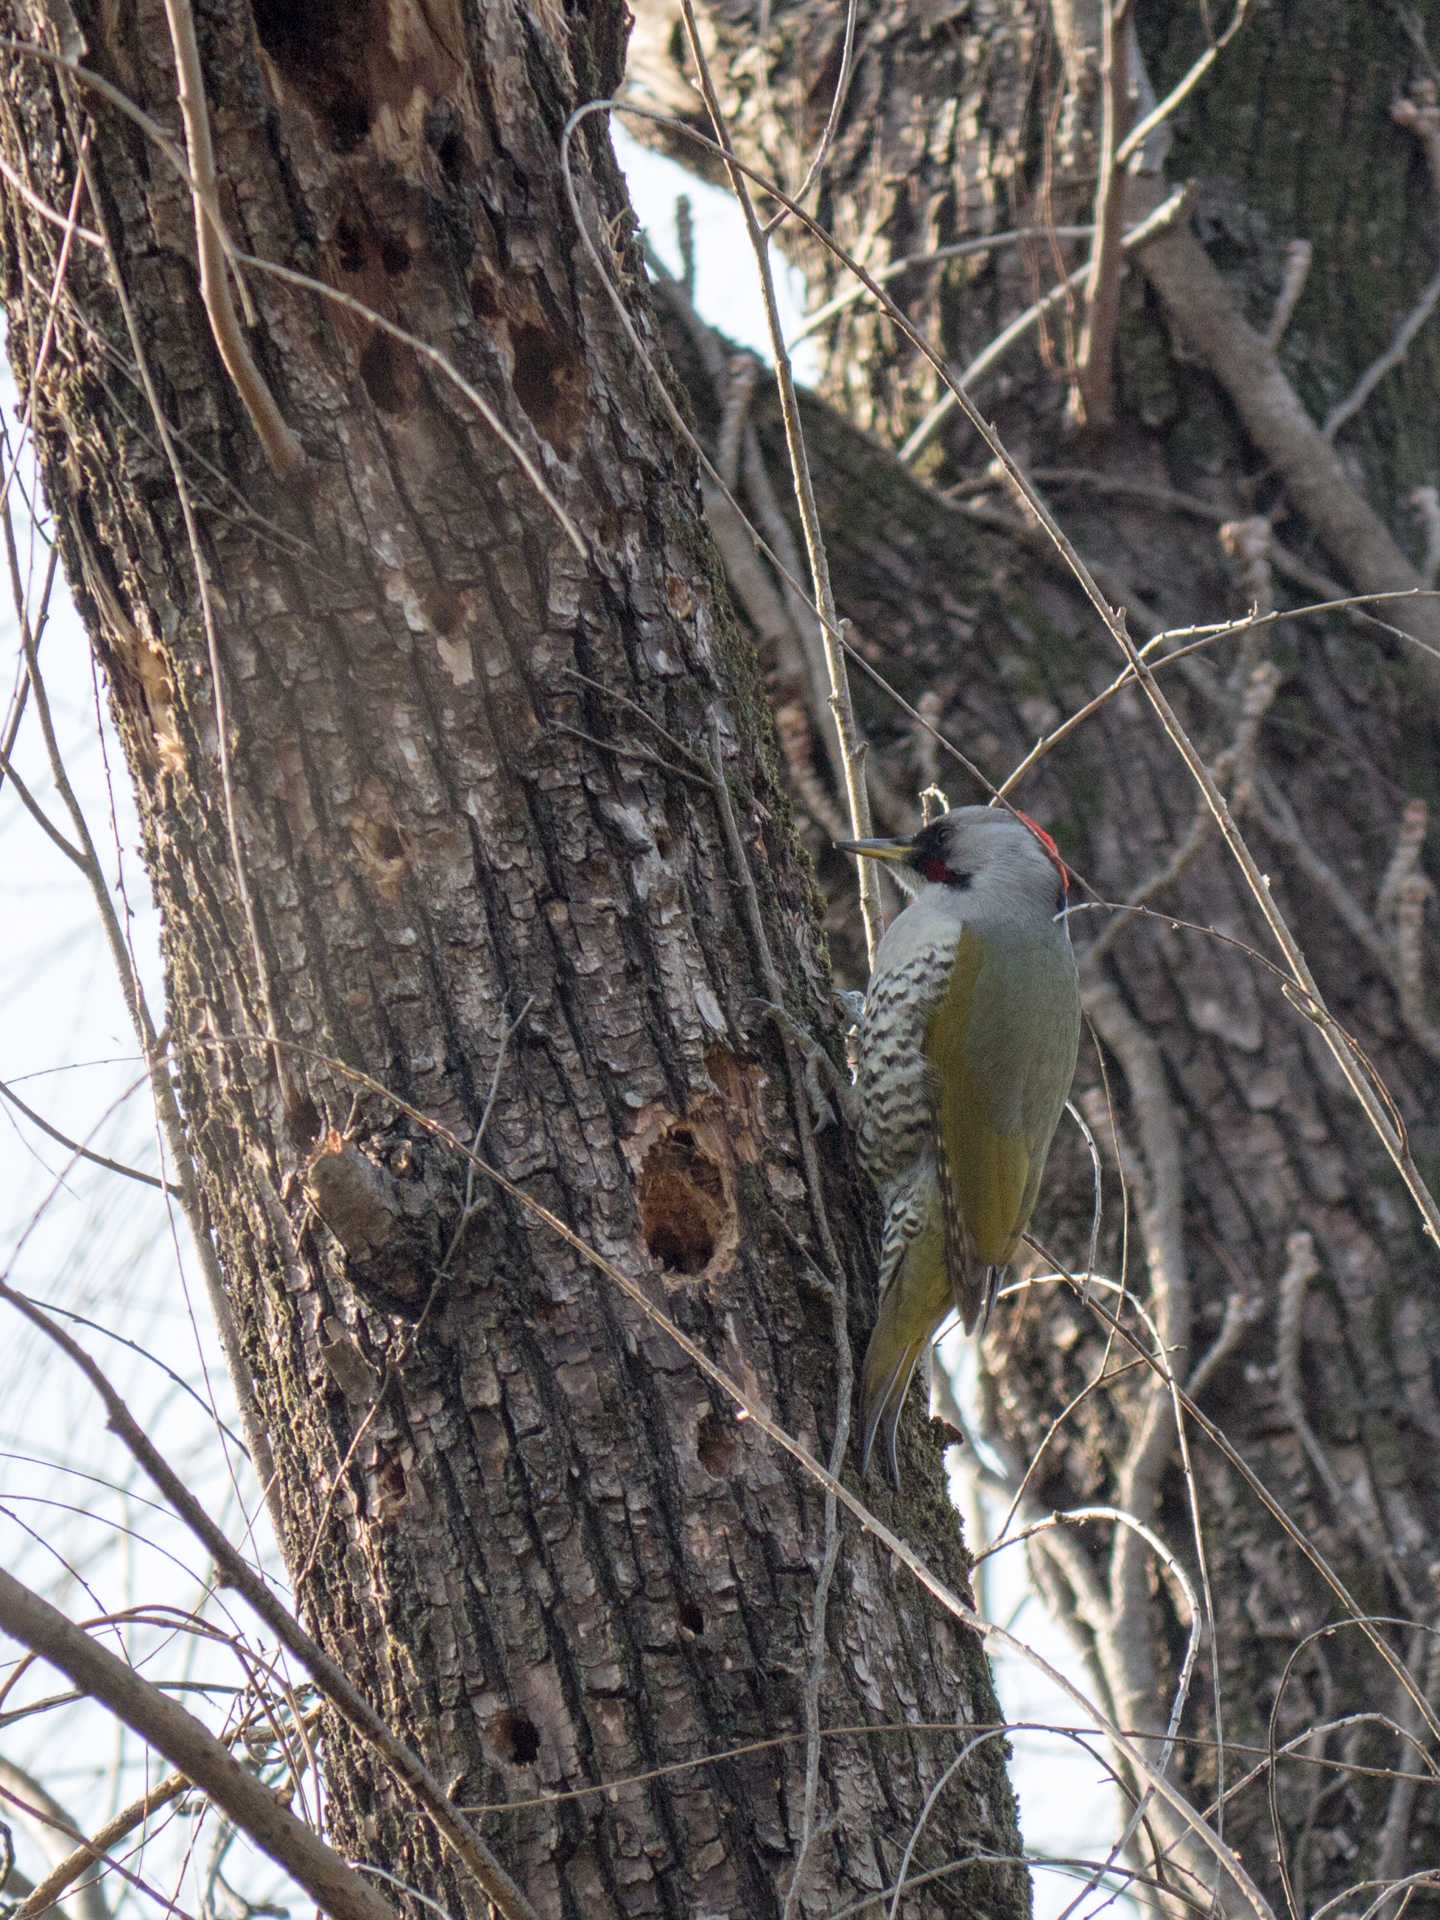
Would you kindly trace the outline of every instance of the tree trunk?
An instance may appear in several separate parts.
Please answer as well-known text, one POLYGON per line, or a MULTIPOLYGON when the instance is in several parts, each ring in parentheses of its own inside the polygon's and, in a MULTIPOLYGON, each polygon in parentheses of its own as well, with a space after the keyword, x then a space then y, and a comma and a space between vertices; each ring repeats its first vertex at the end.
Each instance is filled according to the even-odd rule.
MULTIPOLYGON (((573 226, 556 159, 567 115, 619 83, 624 8, 373 3, 354 11, 217 0, 195 18, 225 221, 237 246, 347 296, 244 267, 250 350, 302 457, 277 475, 225 370, 199 290, 190 188, 149 137, 87 81, 13 53, 3 87, 4 158, 37 199, 63 211, 86 168, 52 347, 35 377, 63 237, 16 191, 3 199, 10 348, 33 418, 64 557, 103 662, 141 807, 146 863, 163 911, 171 1059, 248 1377, 237 1383, 277 1474, 273 1497, 298 1601, 317 1634, 465 1805, 523 1804, 482 1824, 540 1915, 779 1914, 798 1875, 798 1912, 834 1913, 891 1882, 913 1834, 911 1913, 1022 1915, 1028 1898, 1000 1742, 983 1740, 952 1776, 957 1736, 896 1728, 998 1720, 982 1650, 869 1537, 838 1526, 827 1499, 538 1209, 623 1271, 764 1409, 834 1467, 849 1408, 848 1303, 859 1335, 873 1310, 873 1206, 840 1130, 815 1154, 792 1050, 764 1009, 780 989, 794 1018, 822 1032, 831 1020, 810 875, 794 839, 751 652, 733 627, 687 456, 573 226), (472 398, 478 394, 551 491, 548 505, 472 398), (524 1201, 477 1175, 454 1143, 474 1141, 524 1201), (808 1811, 806 1727, 827 1729, 808 1811), (398 339, 380 321, 414 331, 446 364, 398 339)), ((372 1752, 338 1724, 325 1735, 327 1805, 335 1844, 459 1913, 483 1906, 372 1752)), ((15 5, 6 32, 77 57, 182 142, 166 10, 15 5)), ((579 204, 638 335, 659 353, 639 253, 601 120, 572 143, 579 204)), ((966 1570, 932 1442, 917 1452, 899 1522, 944 1580, 963 1588, 966 1570)))
MULTIPOLYGON (((1434 1248, 1324 1046, 1249 947, 1273 961, 1275 946, 1172 748, 1133 688, 1067 738, 1015 795, 1053 830, 1084 881, 1073 927, 1105 1067, 1083 1050, 1079 1090, 1107 1166, 1101 1272, 1120 1274, 1128 1208, 1129 1282, 1199 1401, 1348 1590, 1398 1655, 1432 1683, 1440 1348, 1434 1248), (1119 921, 1103 902, 1148 900, 1162 919, 1119 921)), ((1328 448, 1315 431, 1421 300, 1437 259, 1436 129, 1430 94, 1403 90, 1424 61, 1397 12, 1351 3, 1255 11, 1172 121, 1166 180, 1133 178, 1130 203, 1190 179, 1195 212, 1121 283, 1115 424, 1077 432, 1066 399, 1084 314, 1079 290, 977 390, 977 402, 1046 493, 1137 635, 1242 613, 1422 578, 1424 542, 1401 504, 1434 478, 1440 335, 1432 321, 1328 448), (1276 356, 1263 342, 1295 237, 1313 244, 1309 281, 1276 356), (1269 383, 1260 399, 1185 298, 1187 274, 1269 383), (1278 398, 1307 451, 1295 467, 1270 442, 1264 403, 1278 398), (1346 489, 1336 519, 1315 482, 1346 489), (1371 566, 1376 528, 1394 557, 1371 566)), ((1353 1767, 1416 1769, 1424 1719, 1358 1627, 1307 1637, 1352 1612, 1198 1431, 1189 1433, 1206 1563, 1202 1568, 1166 1390, 1107 1346, 1107 1332, 1049 1288, 997 1313, 985 1348, 984 1419, 1014 1488, 1030 1461, 1027 1515, 1113 1504, 1160 1531, 1197 1589, 1208 1571, 1213 1600, 1214 1676, 1197 1670, 1175 1767, 1201 1805, 1307 1729, 1323 1728, 1275 1768, 1274 1830, 1266 1769, 1225 1807, 1225 1834, 1280 1905, 1279 1850, 1300 1911, 1432 1865, 1440 1845, 1436 1797, 1353 1767)), ((1437 791, 1435 680, 1413 643, 1363 617, 1315 619, 1249 634, 1166 672, 1165 686, 1228 795, 1332 1007, 1384 1076, 1426 1174, 1440 1172, 1440 1031, 1423 929, 1434 927, 1421 843, 1437 791)), ((918 458, 929 487, 815 409, 809 419, 839 604, 867 658, 998 783, 1037 738, 1105 688, 1123 662, 1043 540, 1028 535, 958 413, 918 458)), ((853 80, 812 205, 875 275, 914 254, 996 232, 1089 221, 1096 188, 1098 9, 876 4, 859 7, 853 80)), ((1031 1549, 1035 1576, 1080 1633, 1113 1713, 1157 1734, 1164 1728, 1188 1628, 1185 1605, 1137 1533, 1096 1524, 1044 1533, 1031 1549)), ((760 37, 753 7, 709 0, 701 23, 737 153, 795 190, 820 142, 840 71, 845 8, 776 4, 760 37)), ((957 369, 1089 250, 1042 234, 996 251, 906 268, 886 288, 957 369)), ((937 378, 866 299, 819 332, 823 390, 887 446, 902 446, 938 396, 937 378)), ((900 805, 938 770, 954 801, 984 795, 863 678, 856 682, 883 784, 900 805)), ((1061 1134, 1036 1228, 1073 1270, 1086 1260, 1091 1190, 1086 1153, 1061 1134)), ((1134 65, 1162 98, 1202 51, 1203 8, 1137 7, 1134 65)), ((698 126, 676 6, 643 7, 632 73, 698 126)), ((784 235, 821 299, 845 291, 845 275, 792 220, 784 235)), ((762 404, 750 416, 772 463, 781 457, 776 423, 762 404)), ((1413 635, 1436 616, 1414 602, 1398 616, 1413 635)))

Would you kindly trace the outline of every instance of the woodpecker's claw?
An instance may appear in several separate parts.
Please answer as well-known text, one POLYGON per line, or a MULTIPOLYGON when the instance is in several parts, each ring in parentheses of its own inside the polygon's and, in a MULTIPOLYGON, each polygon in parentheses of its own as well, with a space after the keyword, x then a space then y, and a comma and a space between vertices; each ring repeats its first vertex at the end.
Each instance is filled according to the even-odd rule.
POLYGON ((803 1063, 803 1081, 813 1130, 818 1134, 831 1124, 833 1116, 828 1095, 832 1096, 846 1118, 853 1121, 852 1086, 823 1046, 782 1006, 766 1000, 757 1000, 754 1004, 764 1009, 793 1039, 801 1052, 803 1063))
POLYGON ((863 1018, 866 997, 863 991, 835 989, 833 998, 843 1009, 849 1025, 853 1027, 859 1026, 863 1018))

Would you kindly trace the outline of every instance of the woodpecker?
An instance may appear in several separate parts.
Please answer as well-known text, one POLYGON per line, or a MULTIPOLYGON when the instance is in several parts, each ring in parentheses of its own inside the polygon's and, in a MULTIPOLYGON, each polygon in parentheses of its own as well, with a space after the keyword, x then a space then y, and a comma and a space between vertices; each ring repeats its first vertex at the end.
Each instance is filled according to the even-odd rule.
POLYGON ((950 810, 908 839, 838 842, 840 850, 889 862, 911 898, 880 941, 860 1023, 856 1097, 859 1154, 884 1203, 879 1312, 863 1364, 861 1470, 865 1473, 877 1435, 882 1435, 892 1482, 899 1484, 896 1440, 901 1409, 915 1368, 954 1307, 968 1333, 983 1319, 1029 1219, 1075 1068, 1080 1024, 1078 980, 1064 907, 1070 877, 1051 838, 1028 817, 997 808, 971 806, 950 810))

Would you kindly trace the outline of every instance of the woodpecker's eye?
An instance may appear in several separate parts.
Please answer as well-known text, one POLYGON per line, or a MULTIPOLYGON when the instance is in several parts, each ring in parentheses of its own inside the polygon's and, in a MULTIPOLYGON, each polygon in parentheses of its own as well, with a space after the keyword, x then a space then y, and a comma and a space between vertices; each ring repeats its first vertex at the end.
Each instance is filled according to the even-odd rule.
POLYGON ((934 887, 956 887, 964 891, 974 876, 950 865, 947 859, 947 838, 938 822, 934 821, 918 833, 910 845, 910 866, 934 887))
POLYGON ((937 876, 933 875, 931 869, 945 867, 943 839, 933 822, 914 836, 911 846, 910 862, 927 880, 937 876))
POLYGON ((925 881, 963 890, 969 886, 973 876, 969 873, 952 868, 946 858, 945 838, 938 823, 933 823, 915 836, 909 860, 925 881))

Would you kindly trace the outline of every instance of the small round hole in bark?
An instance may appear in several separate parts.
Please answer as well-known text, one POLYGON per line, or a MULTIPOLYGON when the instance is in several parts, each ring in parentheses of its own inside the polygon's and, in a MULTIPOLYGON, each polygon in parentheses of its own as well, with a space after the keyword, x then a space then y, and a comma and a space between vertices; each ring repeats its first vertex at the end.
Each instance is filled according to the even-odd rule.
POLYGON ((736 1439, 733 1420, 717 1414, 713 1409, 706 1414, 699 1424, 697 1432, 697 1454, 701 1465, 713 1478, 726 1478, 730 1473, 736 1450, 736 1439))
POLYGON ((466 156, 465 142, 458 129, 452 129, 444 134, 435 146, 436 157, 442 173, 449 182, 454 183, 462 172, 466 156))
POLYGON ((705 1628, 705 1617, 702 1609, 692 1601, 681 1602, 678 1612, 679 1625, 687 1632, 697 1637, 703 1636, 705 1628))
POLYGON ((380 253, 381 263, 386 274, 394 277, 407 272, 412 264, 412 254, 407 244, 396 235, 383 235, 380 242, 380 253))
POLYGON ((491 1722, 487 1734, 488 1742, 494 1752, 507 1764, 521 1766, 533 1765, 539 1753, 539 1732, 533 1722, 524 1714, 514 1710, 505 1710, 495 1716, 491 1722))
POLYGON ((342 270, 349 274, 358 274, 363 268, 365 256, 365 242, 361 232, 350 220, 342 219, 337 224, 335 231, 335 240, 338 262, 342 270))
POLYGON ((512 383, 515 395, 538 431, 559 451, 568 451, 581 427, 584 379, 575 361, 562 344, 543 329, 532 325, 515 327, 512 336, 514 364, 512 383))
POLYGON ((422 603, 425 614, 434 632, 443 637, 448 637, 454 632, 460 621, 463 609, 459 593, 442 589, 433 589, 423 594, 422 603))
POLYGON ((365 140, 371 125, 371 112, 369 104, 359 93, 345 89, 338 89, 326 106, 326 118, 330 133, 330 143, 333 151, 342 155, 355 151, 365 140))
POLYGON ((410 396, 398 365, 395 343, 385 334, 378 331, 373 334, 360 359, 359 371, 362 382, 378 411, 388 415, 398 415, 409 411, 410 396))

